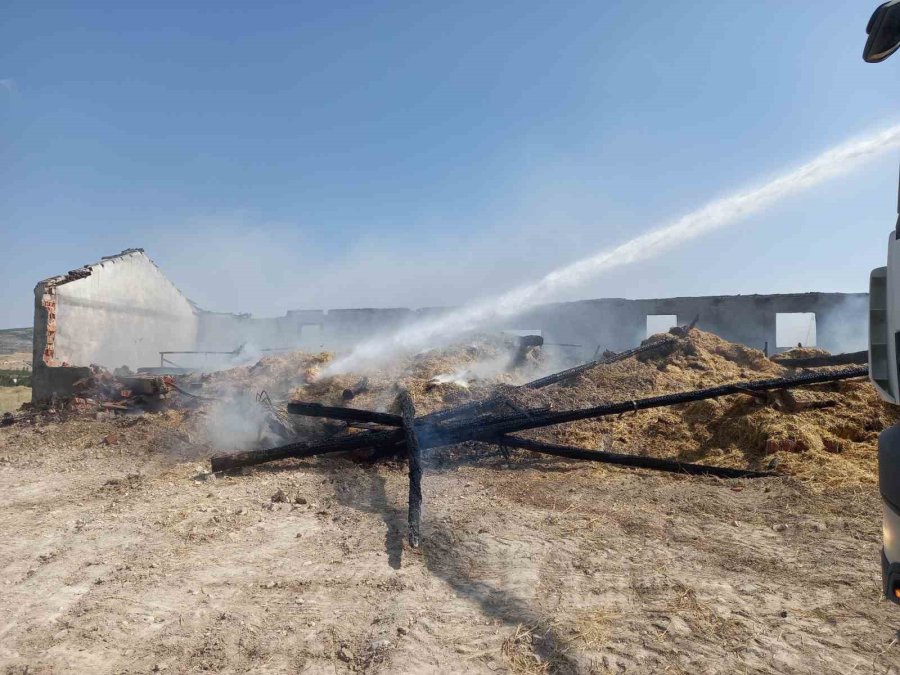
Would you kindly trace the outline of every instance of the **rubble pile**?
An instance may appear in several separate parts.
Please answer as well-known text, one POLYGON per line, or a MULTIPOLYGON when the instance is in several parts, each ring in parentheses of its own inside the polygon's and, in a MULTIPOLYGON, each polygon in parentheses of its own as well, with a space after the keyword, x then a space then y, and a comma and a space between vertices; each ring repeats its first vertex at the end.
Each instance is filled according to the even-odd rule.
MULTIPOLYGON (((321 375, 331 357, 294 354, 266 359, 248 370, 276 377, 266 385, 287 392, 292 400, 363 411, 398 413, 397 396, 407 390, 418 414, 438 419, 468 402, 480 401, 496 415, 526 411, 578 411, 611 402, 620 402, 735 383, 777 380, 819 372, 826 381, 831 373, 846 373, 841 368, 786 368, 761 352, 696 329, 676 328, 667 335, 652 336, 634 355, 614 356, 542 387, 520 386, 541 369, 540 355, 530 360, 511 359, 501 346, 487 342, 437 350, 411 357, 389 369, 330 377, 321 375), (477 364, 499 360, 506 354, 506 368, 495 368, 491 376, 458 382, 445 374, 477 369, 477 364), (345 394, 364 381, 366 385, 348 399, 345 394)), ((602 415, 524 428, 517 442, 540 442, 596 451, 794 475, 827 483, 876 480, 874 450, 878 432, 896 420, 896 412, 881 403, 865 379, 856 371, 854 378, 806 386, 777 384, 768 392, 733 392, 679 405, 663 404, 651 410, 602 415)), ((326 429, 326 438, 340 430, 350 433, 384 427, 339 415, 340 422, 309 419, 307 429, 326 429)), ((792 358, 824 355, 823 350, 805 350, 787 355, 792 358)), ((393 441, 391 435, 373 437, 373 445, 393 441)), ((298 405, 299 414, 328 417, 298 405)), ((226 381, 239 374, 229 370, 217 376, 226 381)), ((474 426, 490 418, 474 416, 469 420, 474 426)), ((462 441, 486 438, 461 434, 462 441)), ((317 441, 324 436, 311 433, 308 440, 317 441)), ((456 424, 467 421, 457 415, 456 424)))
POLYGON ((165 400, 173 390, 174 377, 135 376, 129 369, 121 369, 111 372, 100 366, 92 365, 90 376, 76 382, 73 386, 76 395, 76 403, 115 403, 124 408, 130 408, 138 406, 148 406, 165 400))
POLYGON ((331 405, 338 405, 347 400, 343 393, 357 386, 364 377, 369 381, 365 390, 353 395, 354 406, 376 410, 386 400, 393 400, 400 389, 409 389, 418 407, 429 410, 464 401, 484 394, 493 386, 504 384, 519 384, 550 367, 540 349, 529 349, 527 357, 520 366, 510 367, 517 355, 517 342, 494 335, 478 335, 465 343, 426 351, 392 362, 389 366, 377 367, 360 374, 352 373, 330 376, 323 375, 334 356, 329 353, 290 352, 265 357, 253 365, 205 375, 205 388, 222 393, 265 389, 274 398, 313 400, 331 405))
POLYGON ((21 422, 31 422, 47 419, 62 421, 74 417, 82 418, 105 414, 139 414, 172 410, 184 411, 197 408, 204 397, 182 389, 174 376, 154 376, 135 374, 125 367, 112 372, 102 366, 92 365, 90 375, 73 384, 74 397, 64 399, 54 398, 38 406, 26 402, 18 413, 5 413, 0 420, 0 425, 7 426, 21 422))

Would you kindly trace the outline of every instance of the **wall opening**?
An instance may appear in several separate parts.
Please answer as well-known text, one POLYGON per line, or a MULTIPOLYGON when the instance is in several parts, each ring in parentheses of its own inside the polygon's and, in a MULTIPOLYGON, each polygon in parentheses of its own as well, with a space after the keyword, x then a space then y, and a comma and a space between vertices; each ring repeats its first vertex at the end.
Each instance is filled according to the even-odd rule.
POLYGON ((646 337, 660 333, 666 333, 669 329, 678 325, 677 319, 677 315, 647 315, 646 320, 646 337))
POLYGON ((816 313, 776 313, 776 348, 791 348, 801 344, 805 346, 816 346, 816 313))

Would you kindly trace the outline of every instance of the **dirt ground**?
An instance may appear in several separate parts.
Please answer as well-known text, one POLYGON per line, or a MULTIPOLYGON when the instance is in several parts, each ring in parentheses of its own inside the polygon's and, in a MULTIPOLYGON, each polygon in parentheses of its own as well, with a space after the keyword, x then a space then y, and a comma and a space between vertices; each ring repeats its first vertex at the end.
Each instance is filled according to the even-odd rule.
POLYGON ((415 552, 404 545, 407 481, 403 465, 371 465, 340 458, 282 462, 213 480, 205 456, 194 454, 195 427, 171 412, 102 420, 84 419, 0 428, 0 663, 7 673, 379 672, 900 673, 900 610, 880 599, 880 501, 871 482, 823 490, 789 477, 738 481, 683 477, 515 455, 509 463, 493 453, 476 461, 431 462, 425 476, 424 546, 415 552))
POLYGON ((31 400, 31 387, 13 386, 15 387, 0 387, 0 413, 16 411, 23 403, 31 400))

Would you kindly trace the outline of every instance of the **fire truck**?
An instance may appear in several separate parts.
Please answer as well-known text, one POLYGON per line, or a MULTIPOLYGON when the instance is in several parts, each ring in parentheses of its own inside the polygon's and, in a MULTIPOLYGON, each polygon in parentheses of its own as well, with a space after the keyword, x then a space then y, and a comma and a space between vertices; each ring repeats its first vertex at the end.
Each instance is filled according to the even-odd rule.
MULTIPOLYGON (((869 377, 882 399, 894 405, 900 405, 900 371, 898 361, 900 353, 900 215, 889 237, 887 249, 887 265, 872 270, 870 278, 869 315, 869 377)), ((900 604, 900 425, 896 425, 882 432, 879 438, 879 484, 883 505, 883 522, 882 577, 884 594, 891 601, 900 604)), ((867 27, 868 36, 863 55, 865 61, 871 63, 883 61, 900 48, 900 0, 892 0, 879 6, 872 15, 867 27)))

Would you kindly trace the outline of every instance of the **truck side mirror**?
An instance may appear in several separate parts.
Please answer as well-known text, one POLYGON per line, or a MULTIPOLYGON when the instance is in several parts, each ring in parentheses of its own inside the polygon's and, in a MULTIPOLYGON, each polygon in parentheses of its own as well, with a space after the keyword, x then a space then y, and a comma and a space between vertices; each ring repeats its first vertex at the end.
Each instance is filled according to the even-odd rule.
POLYGON ((900 0, 891 0, 879 6, 872 15, 866 29, 868 36, 863 55, 864 60, 869 63, 876 63, 884 60, 900 48, 900 0))

